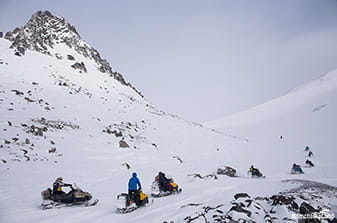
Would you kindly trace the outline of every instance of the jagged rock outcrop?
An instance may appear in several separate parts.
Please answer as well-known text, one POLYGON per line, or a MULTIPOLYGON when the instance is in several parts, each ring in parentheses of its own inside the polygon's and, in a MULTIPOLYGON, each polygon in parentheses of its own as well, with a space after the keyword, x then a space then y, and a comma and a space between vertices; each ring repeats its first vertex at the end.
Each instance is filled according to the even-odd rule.
POLYGON ((230 177, 235 177, 236 175, 236 170, 234 168, 227 166, 223 167, 225 168, 218 168, 217 173, 217 174, 222 175, 226 175, 230 177))
POLYGON ((87 71, 87 70, 84 63, 82 61, 81 63, 77 62, 71 66, 72 68, 77 69, 86 73, 87 71))
MULTIPOLYGON (((76 30, 75 27, 68 23, 64 18, 52 15, 49 11, 39 11, 34 14, 24 27, 16 28, 13 31, 5 33, 4 38, 12 42, 10 48, 14 49, 17 56, 23 56, 27 50, 33 50, 48 55, 53 56, 53 50, 57 44, 64 44, 70 48, 74 49, 78 53, 91 60, 95 63, 97 68, 100 72, 105 73, 117 80, 122 84, 130 87, 136 91, 142 97, 144 96, 129 83, 128 84, 120 73, 112 71, 111 67, 107 61, 101 57, 98 51, 84 42, 76 30)), ((61 58, 58 54, 54 55, 59 59, 61 58)))
MULTIPOLYGON (((291 180, 283 182, 287 183, 296 184, 297 187, 279 193, 268 197, 253 197, 245 193, 238 193, 234 195, 234 200, 230 201, 230 206, 224 203, 213 206, 209 206, 204 204, 197 205, 199 209, 199 212, 195 212, 191 215, 184 218, 185 222, 197 222, 200 218, 200 222, 235 223, 256 223, 265 222, 269 223, 284 222, 314 223, 323 222, 336 222, 337 220, 334 214, 334 206, 328 203, 330 199, 336 199, 337 192, 337 188, 332 186, 312 181, 304 180, 291 180)), ((180 208, 184 208, 192 205, 187 205, 180 208)))

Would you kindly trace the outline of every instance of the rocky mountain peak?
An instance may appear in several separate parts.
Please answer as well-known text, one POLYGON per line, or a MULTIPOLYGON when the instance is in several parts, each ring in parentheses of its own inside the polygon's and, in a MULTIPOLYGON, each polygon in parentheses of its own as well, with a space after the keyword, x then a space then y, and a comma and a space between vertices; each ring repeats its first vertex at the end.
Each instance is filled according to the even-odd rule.
MULTIPOLYGON (((126 82, 122 75, 118 72, 114 72, 108 62, 104 59, 102 59, 98 51, 84 42, 76 30, 75 27, 68 23, 64 18, 52 15, 52 13, 48 11, 38 11, 32 15, 32 16, 25 26, 16 28, 12 31, 8 32, 3 36, 12 43, 10 47, 15 50, 15 55, 20 56, 24 56, 26 51, 29 50, 36 51, 51 56, 55 56, 59 58, 57 53, 53 51, 53 50, 57 44, 64 44, 70 48, 74 49, 78 53, 91 60, 95 63, 97 68, 100 72, 108 74, 122 84, 133 88, 138 94, 142 96, 140 92, 135 89, 131 84, 126 82)), ((85 66, 83 69, 86 72, 85 66)))
POLYGON ((54 46, 56 44, 60 43, 64 43, 71 47, 75 47, 76 50, 76 45, 79 45, 81 39, 75 28, 71 25, 65 21, 65 19, 60 17, 54 16, 48 11, 39 11, 34 14, 24 27, 16 28, 11 32, 7 32, 4 37, 12 42, 11 48, 15 49, 17 55, 24 55, 27 49, 51 55, 50 51, 54 46))

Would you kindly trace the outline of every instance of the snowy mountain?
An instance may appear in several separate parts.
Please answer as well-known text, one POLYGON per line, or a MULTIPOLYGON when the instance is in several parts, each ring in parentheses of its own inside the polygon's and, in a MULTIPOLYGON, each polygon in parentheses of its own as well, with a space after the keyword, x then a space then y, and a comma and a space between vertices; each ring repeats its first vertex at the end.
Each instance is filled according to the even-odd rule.
POLYGON ((6 33, 0 40, 0 109, 1 113, 0 146, 0 222, 128 222, 132 221, 153 222, 224 222, 245 219, 249 222, 285 222, 293 220, 293 214, 302 214, 304 203, 308 203, 319 213, 322 207, 334 215, 337 211, 337 186, 335 151, 332 143, 337 131, 334 116, 336 109, 337 72, 333 72, 280 98, 233 117, 203 125, 187 121, 159 109, 148 101, 101 57, 97 51, 82 40, 75 28, 60 17, 54 16, 49 12, 36 12, 25 26, 6 33), (182 194, 154 199, 152 205, 124 215, 116 213, 116 195, 127 190, 127 184, 132 172, 137 172, 142 183, 143 192, 149 193, 152 181, 160 170, 171 175, 183 190, 182 194), (79 207, 45 210, 40 209, 40 192, 50 186, 59 175, 70 183, 75 183, 100 200, 96 206, 84 208, 79 207), (307 168, 304 175, 289 175, 292 162, 303 164, 307 155, 304 148, 308 144, 316 156, 312 158, 315 168, 307 168), (245 174, 251 164, 256 165, 267 177, 263 179, 252 179, 245 174), (216 170, 228 165, 236 169, 236 177, 227 177, 216 170), (312 191, 320 194, 320 198, 312 196, 312 191))

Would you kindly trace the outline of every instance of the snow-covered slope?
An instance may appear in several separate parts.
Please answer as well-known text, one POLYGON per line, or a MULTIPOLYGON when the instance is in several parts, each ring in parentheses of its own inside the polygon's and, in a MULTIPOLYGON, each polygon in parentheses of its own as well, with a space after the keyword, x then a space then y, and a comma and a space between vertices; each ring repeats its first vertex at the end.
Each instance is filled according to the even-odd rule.
MULTIPOLYGON (((0 181, 0 222, 129 222, 133 221, 146 222, 204 222, 204 218, 214 222, 224 214, 231 209, 234 193, 247 192, 255 203, 255 196, 270 196, 289 188, 294 188, 300 184, 311 185, 306 181, 284 183, 280 181, 295 178, 289 174, 290 165, 294 162, 303 163, 306 157, 304 146, 309 144, 315 155, 313 160, 317 167, 305 171, 305 175, 297 177, 307 180, 317 181, 337 186, 336 165, 333 159, 336 155, 332 142, 335 132, 333 115, 336 110, 334 96, 335 86, 328 92, 326 86, 335 83, 335 74, 329 76, 331 80, 320 86, 316 84, 303 90, 303 96, 299 95, 295 101, 290 95, 281 100, 289 101, 288 109, 275 115, 275 107, 278 103, 263 111, 269 118, 249 126, 221 128, 213 130, 162 111, 149 102, 105 62, 94 49, 81 40, 76 30, 63 19, 46 12, 37 12, 25 27, 6 34, 4 38, 0 38, 0 181), (156 199, 151 206, 142 208, 125 215, 115 213, 117 193, 126 192, 128 179, 134 171, 138 173, 145 193, 149 192, 153 179, 160 170, 172 176, 184 191, 178 195, 156 199), (100 200, 97 206, 85 208, 75 207, 42 211, 39 207, 41 191, 51 186, 54 180, 60 176, 70 183, 74 182, 100 200), (248 178, 246 172, 251 164, 256 164, 268 178, 260 180, 248 178), (232 178, 216 174, 216 170, 226 165, 234 167, 239 177, 232 178), (311 124, 320 128, 316 136, 313 129, 307 128, 309 121, 305 118, 312 116, 311 124), (297 119, 307 125, 293 125, 297 119), (316 88, 324 93, 308 93, 316 88), (208 176, 201 179, 194 176, 208 176), (282 133, 283 139, 278 139, 282 133)), ((326 199, 314 201, 313 205, 322 202, 332 211, 336 211, 336 188, 319 186, 320 191, 329 188, 321 194, 326 199)), ((265 212, 255 210, 255 215, 242 217, 259 222, 267 216, 265 212)), ((290 217, 292 212, 283 210, 269 215, 281 219, 285 216, 290 217)), ((266 201, 262 208, 271 208, 271 204, 266 201)), ((304 199, 296 198, 299 205, 304 199)), ((231 211, 228 215, 239 216, 231 211)))
POLYGON ((277 159, 284 162, 277 162, 284 165, 288 165, 292 162, 304 163, 296 158, 305 146, 309 146, 314 153, 322 158, 317 160, 318 164, 327 168, 324 172, 335 169, 333 167, 335 161, 336 151, 334 142, 337 136, 337 121, 334 116, 337 110, 337 70, 328 73, 317 80, 312 81, 297 88, 291 91, 287 94, 271 101, 234 115, 222 119, 207 123, 205 125, 218 130, 227 131, 231 131, 231 133, 247 137, 251 143, 256 143, 259 151, 267 154, 272 148, 273 152, 267 157, 277 159), (293 154, 293 160, 288 156, 293 154))

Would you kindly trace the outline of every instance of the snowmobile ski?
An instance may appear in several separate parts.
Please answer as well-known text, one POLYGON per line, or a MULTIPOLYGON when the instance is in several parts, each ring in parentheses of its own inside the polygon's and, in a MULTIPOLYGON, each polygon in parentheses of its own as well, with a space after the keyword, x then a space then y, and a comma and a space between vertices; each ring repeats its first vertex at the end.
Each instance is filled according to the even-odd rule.
POLYGON ((152 205, 153 203, 153 198, 150 202, 144 205, 139 206, 133 205, 127 207, 121 208, 117 208, 116 211, 117 213, 126 214, 134 211, 140 208, 146 207, 152 205))
POLYGON ((85 207, 92 206, 96 205, 98 203, 98 199, 92 200, 92 195, 88 192, 83 191, 83 190, 78 187, 75 187, 75 188, 71 186, 71 191, 68 192, 60 195, 58 194, 57 193, 58 197, 55 197, 55 193, 53 196, 52 190, 49 188, 41 192, 41 194, 43 201, 41 205, 40 205, 43 210, 55 208, 59 208, 73 206, 81 206, 85 207))
POLYGON ((157 193, 151 193, 151 196, 154 197, 163 197, 171 195, 179 194, 183 191, 182 190, 180 187, 177 191, 167 191, 165 192, 161 191, 157 193))
POLYGON ((100 200, 96 199, 92 201, 87 201, 71 203, 64 203, 52 201, 44 201, 41 205, 41 209, 43 210, 59 208, 69 207, 73 206, 82 207, 86 207, 95 206, 99 201, 100 200))

